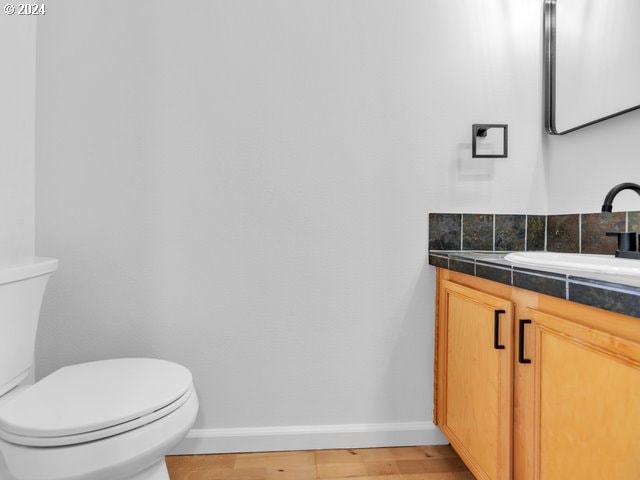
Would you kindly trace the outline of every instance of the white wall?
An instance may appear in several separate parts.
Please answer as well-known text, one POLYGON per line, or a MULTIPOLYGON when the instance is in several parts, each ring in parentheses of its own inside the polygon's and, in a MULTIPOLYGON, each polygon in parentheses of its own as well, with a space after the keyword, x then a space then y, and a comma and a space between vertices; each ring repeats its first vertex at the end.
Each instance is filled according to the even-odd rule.
POLYGON ((35 216, 34 205, 35 124, 35 75, 36 23, 34 18, 19 16, 10 16, 0 13, 0 101, 0 255, 33 255, 34 249, 35 216))
POLYGON ((425 264, 428 211, 544 212, 546 208, 545 173, 541 157, 540 4, 525 0, 450 1, 396 0, 228 0, 188 2, 75 0, 57 2, 38 25, 37 140, 37 252, 61 259, 45 299, 38 344, 39 377, 69 363, 119 356, 160 356, 190 367, 202 402, 194 437, 183 450, 302 448, 439 441, 431 423, 434 290, 433 269, 425 264), (471 123, 509 123, 511 136, 509 159, 470 160, 471 123))
MULTIPOLYGON (((545 157, 548 167, 549 213, 599 212, 605 196, 614 185, 624 182, 640 182, 640 111, 635 111, 561 136, 548 136, 545 140, 545 157)), ((631 191, 626 191, 619 194, 614 201, 614 211, 633 210, 640 210, 640 199, 637 194, 631 191)))

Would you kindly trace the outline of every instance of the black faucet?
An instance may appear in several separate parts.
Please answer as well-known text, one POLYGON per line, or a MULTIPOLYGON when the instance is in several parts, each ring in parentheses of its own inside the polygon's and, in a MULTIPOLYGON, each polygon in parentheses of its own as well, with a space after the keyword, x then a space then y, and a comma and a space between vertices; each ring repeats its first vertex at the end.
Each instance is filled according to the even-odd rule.
MULTIPOLYGON (((638 244, 637 239, 639 235, 635 232, 606 232, 606 236, 613 236, 617 237, 618 247, 615 253, 616 257, 640 259, 640 253, 638 250, 638 244)), ((616 185, 607 193, 601 210, 603 213, 612 212, 612 203, 617 194, 624 190, 632 190, 640 195, 640 184, 626 182, 616 185)))
POLYGON ((601 212, 612 212, 612 204, 614 199, 621 191, 629 189, 634 191, 640 195, 640 185, 634 183, 622 183, 615 186, 606 194, 602 208, 601 212))

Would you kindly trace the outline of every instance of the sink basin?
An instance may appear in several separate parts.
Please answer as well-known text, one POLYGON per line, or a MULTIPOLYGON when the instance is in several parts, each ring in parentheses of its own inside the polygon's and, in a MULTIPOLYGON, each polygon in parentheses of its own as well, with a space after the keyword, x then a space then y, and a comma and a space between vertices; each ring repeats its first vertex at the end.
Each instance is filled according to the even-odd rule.
POLYGON ((532 266, 558 268, 586 271, 608 273, 614 273, 628 275, 636 275, 640 276, 640 260, 619 258, 609 255, 582 254, 547 252, 514 252, 506 255, 504 259, 514 263, 532 266))

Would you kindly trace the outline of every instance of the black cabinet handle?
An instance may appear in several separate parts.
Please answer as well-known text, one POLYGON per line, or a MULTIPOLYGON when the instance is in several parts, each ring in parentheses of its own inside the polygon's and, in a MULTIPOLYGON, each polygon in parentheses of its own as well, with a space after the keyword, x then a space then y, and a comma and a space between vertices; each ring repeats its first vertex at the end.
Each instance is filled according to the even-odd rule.
POLYGON ((525 358, 524 354, 525 334, 525 325, 532 323, 532 321, 528 319, 521 319, 519 322, 519 348, 518 359, 519 363, 524 364, 531 364, 531 359, 525 358))
POLYGON ((499 344, 499 325, 500 327, 499 316, 502 314, 506 313, 505 310, 495 310, 494 313, 494 349, 505 349, 505 346, 499 344))

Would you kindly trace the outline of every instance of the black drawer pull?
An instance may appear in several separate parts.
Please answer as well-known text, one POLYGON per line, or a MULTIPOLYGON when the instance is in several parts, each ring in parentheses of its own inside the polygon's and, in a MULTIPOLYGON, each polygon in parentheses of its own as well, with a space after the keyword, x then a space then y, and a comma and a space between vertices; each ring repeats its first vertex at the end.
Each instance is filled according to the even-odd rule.
POLYGON ((525 334, 525 325, 532 323, 532 321, 528 319, 521 319, 519 322, 519 348, 518 359, 519 363, 524 364, 531 364, 531 359, 525 358, 524 354, 525 334))
POLYGON ((494 313, 494 349, 505 349, 505 346, 499 344, 499 336, 500 338, 499 329, 500 324, 499 319, 500 315, 506 313, 505 310, 495 310, 494 313))

